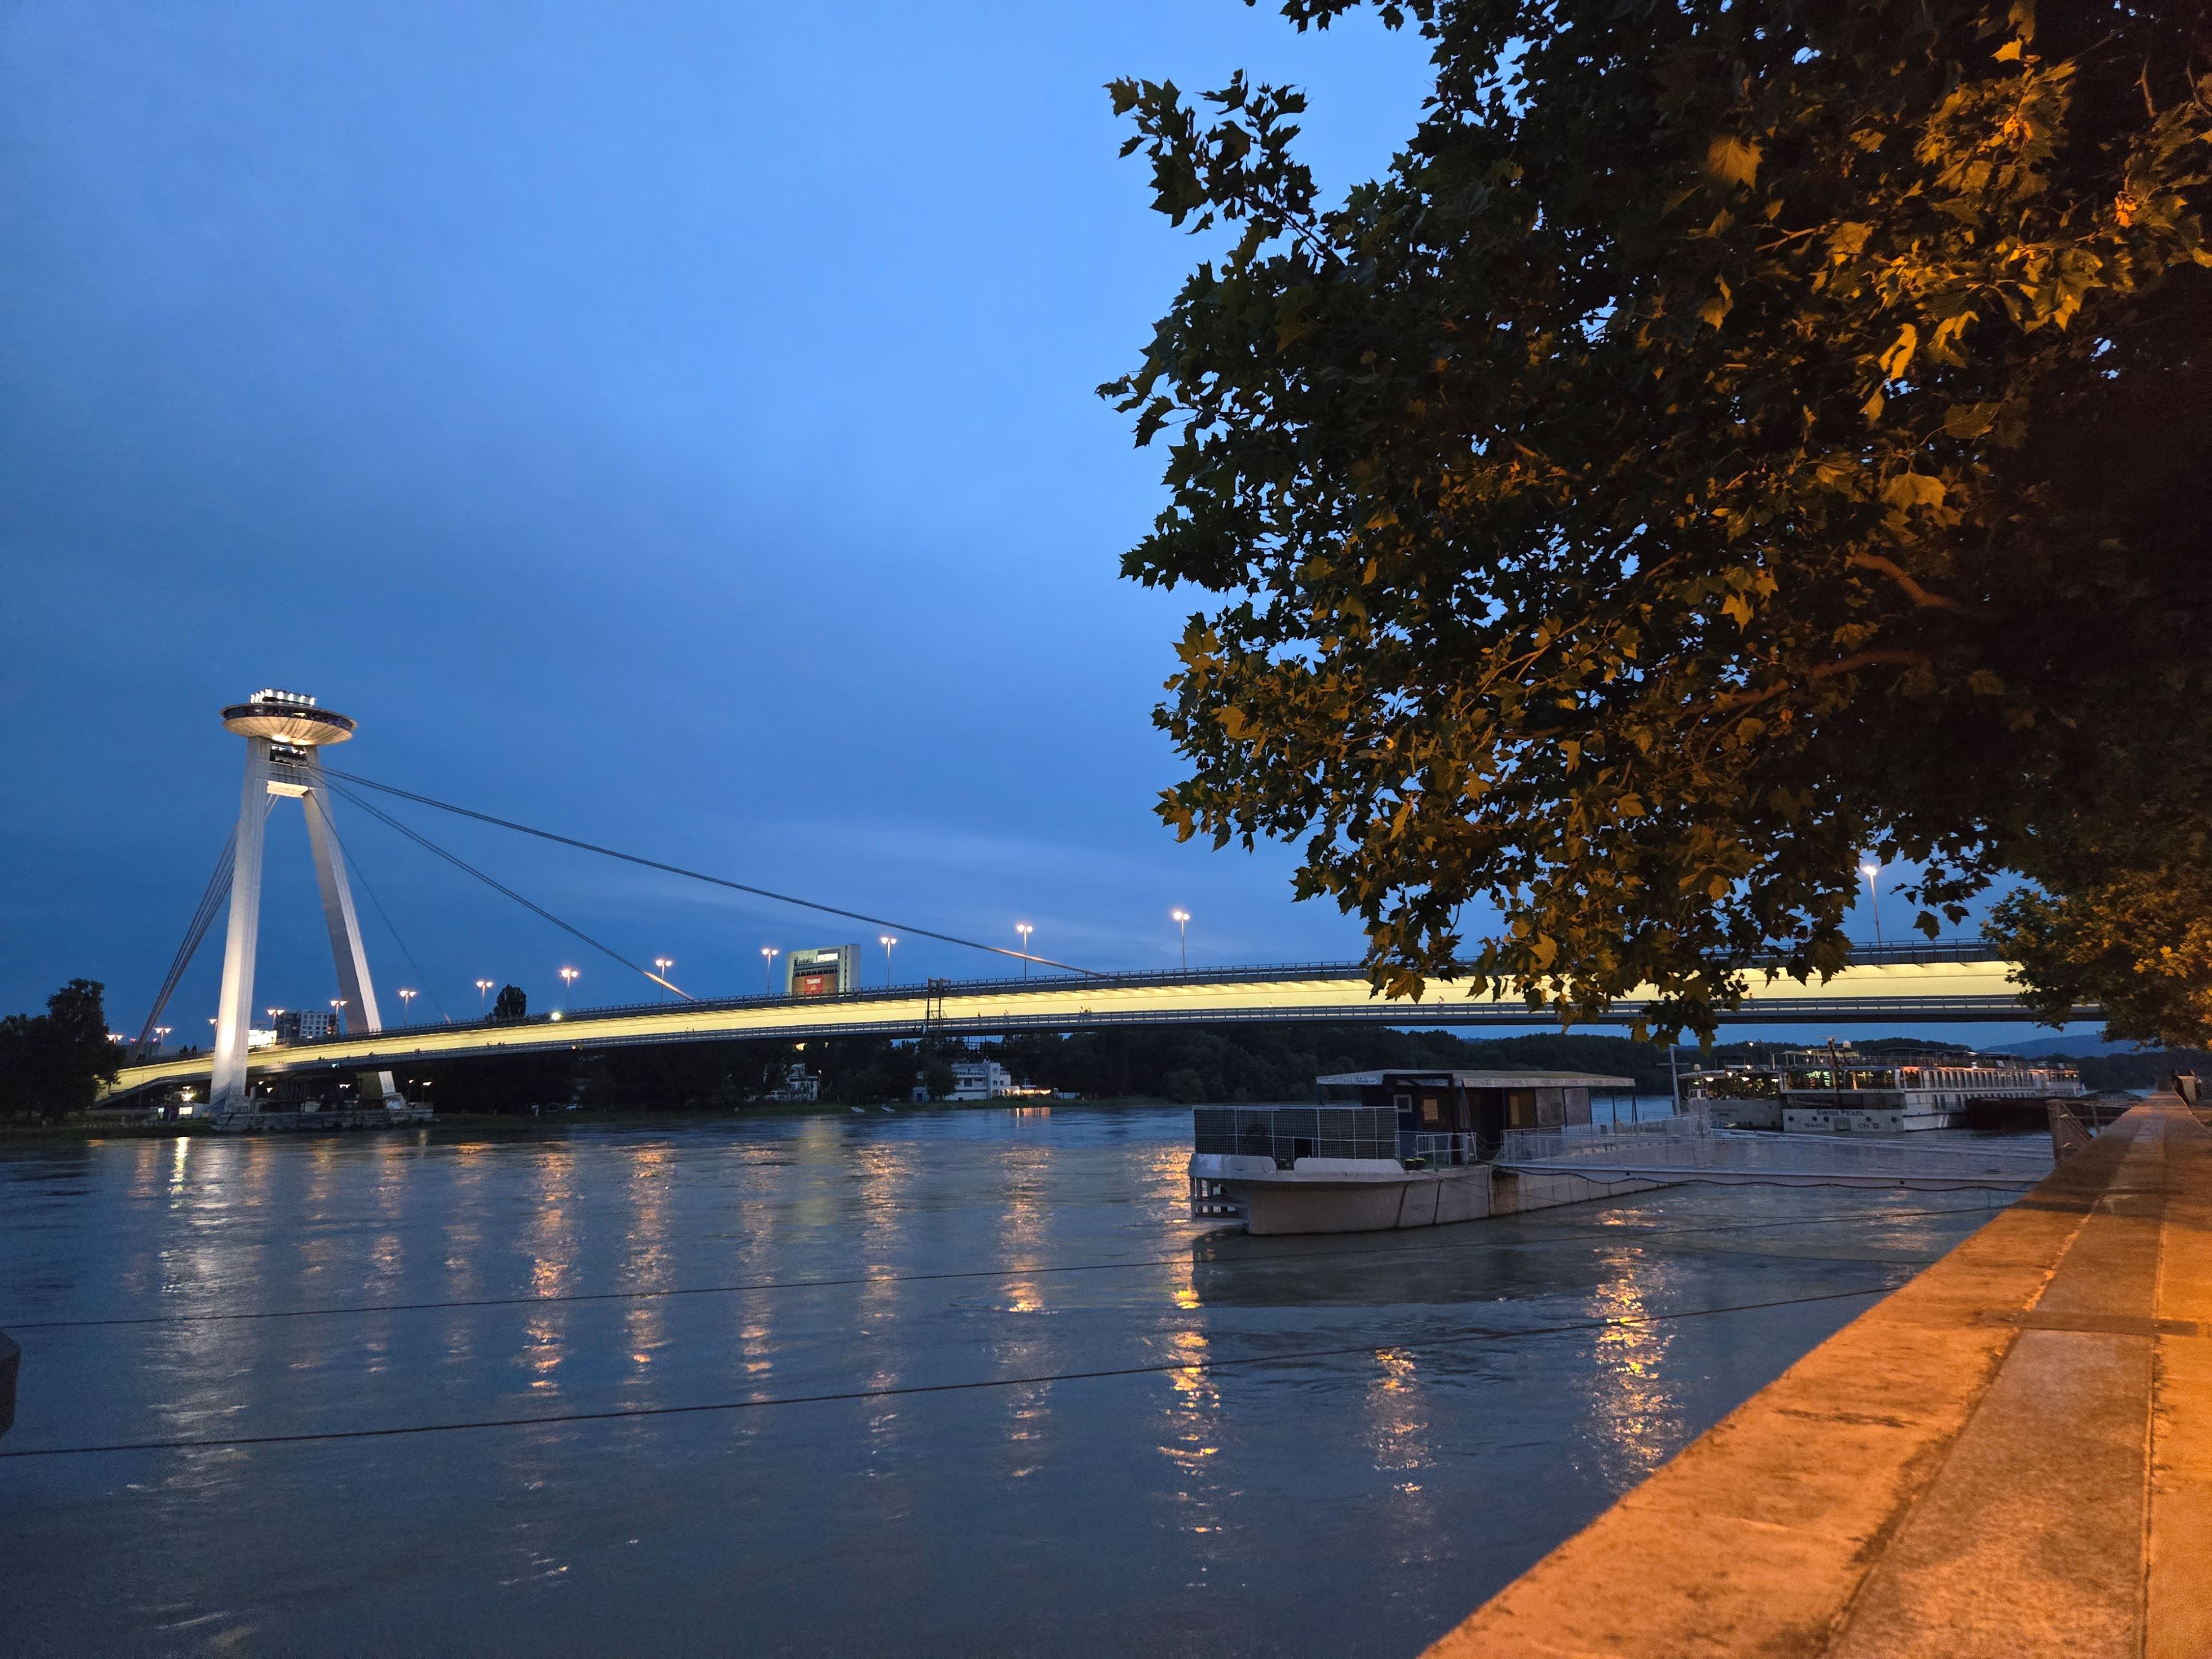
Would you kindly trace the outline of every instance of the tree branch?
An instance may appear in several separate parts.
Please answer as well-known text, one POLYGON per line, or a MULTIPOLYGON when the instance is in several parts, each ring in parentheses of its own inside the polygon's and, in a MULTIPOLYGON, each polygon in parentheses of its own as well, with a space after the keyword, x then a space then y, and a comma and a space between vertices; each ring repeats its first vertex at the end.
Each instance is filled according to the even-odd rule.
POLYGON ((1861 551, 1848 555, 1845 562, 1849 567, 1875 571, 1890 578, 1917 607, 1941 609, 1960 614, 1969 614, 1969 606, 1954 599, 1930 592, 1894 562, 1883 556, 1861 551))
POLYGON ((1931 659, 1924 653, 1895 649, 1876 649, 1857 653, 1829 664, 1815 666, 1798 677, 1780 682, 1763 690, 1735 692, 1716 699, 1711 706, 1713 712, 1735 712, 1769 701, 1806 682, 1817 681, 1874 665, 1926 666, 1931 659))

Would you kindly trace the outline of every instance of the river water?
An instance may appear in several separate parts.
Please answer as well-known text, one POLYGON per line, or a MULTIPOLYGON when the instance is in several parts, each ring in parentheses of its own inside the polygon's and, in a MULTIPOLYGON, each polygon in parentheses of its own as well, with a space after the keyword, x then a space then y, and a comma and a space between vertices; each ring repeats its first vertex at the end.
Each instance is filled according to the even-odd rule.
POLYGON ((0 1321, 25 1350, 17 1426, 0 1442, 0 1652, 568 1652, 643 1649, 779 1653, 1413 1653, 1755 1389, 1993 1213, 1983 1195, 1691 1188, 1415 1234, 1252 1240, 1187 1219, 1188 1109, 1062 1108, 782 1115, 704 1124, 295 1138, 124 1139, 0 1153, 0 1321))

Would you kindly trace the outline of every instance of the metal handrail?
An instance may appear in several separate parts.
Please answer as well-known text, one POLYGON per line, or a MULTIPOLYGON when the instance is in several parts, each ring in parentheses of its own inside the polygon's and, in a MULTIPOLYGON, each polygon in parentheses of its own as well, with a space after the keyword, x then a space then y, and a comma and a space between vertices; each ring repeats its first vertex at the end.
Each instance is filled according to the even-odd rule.
POLYGON ((1401 1161, 1424 1160, 1433 1167, 1455 1167, 1484 1162, 1485 1139, 1474 1131, 1440 1132, 1416 1131, 1401 1133, 1398 1139, 1401 1161))
MULTIPOLYGON (((799 997, 770 993, 672 1003, 665 1000, 566 1009, 557 1022, 550 1012, 528 1015, 523 1021, 466 1020, 384 1025, 375 1036, 392 1036, 465 1026, 556 1024, 567 1021, 782 1006, 850 1006, 945 995, 966 996, 1093 988, 1139 989, 1187 985, 1262 983, 1285 979, 1354 980, 1369 978, 1370 969, 1364 963, 1338 961, 1257 964, 1185 970, 1133 970, 1083 975, 1040 974, 1026 978, 925 981, 906 986, 862 988, 828 996, 799 997)), ((1980 939, 1955 939, 1852 948, 1855 965, 1892 965, 1989 959, 1990 948, 1980 939)), ((1393 1018, 1412 1024, 1449 1016, 1427 1003, 1390 1003, 1393 1018)), ((370 1033, 337 1034, 281 1047, 296 1053, 324 1042, 343 1043, 370 1033)), ((1751 971, 1782 966, 1782 958, 1768 956, 1745 963, 1751 971)), ((1498 1006, 1534 1019, 1542 1016, 1509 999, 1498 1006)), ((1622 1001, 1620 1009, 1642 1006, 1622 1001)))

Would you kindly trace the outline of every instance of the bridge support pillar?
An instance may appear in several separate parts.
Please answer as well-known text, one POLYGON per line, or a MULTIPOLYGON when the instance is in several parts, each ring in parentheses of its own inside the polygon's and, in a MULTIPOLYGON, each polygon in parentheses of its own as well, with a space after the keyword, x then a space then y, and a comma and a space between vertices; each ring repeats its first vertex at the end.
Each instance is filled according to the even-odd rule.
MULTIPOLYGON (((311 754, 301 771, 313 781, 301 794, 340 994, 344 1001, 343 1026, 348 1033, 381 1031, 380 1017, 346 871, 343 850, 337 838, 319 760, 311 754)), ((404 1104, 389 1072, 363 1072, 357 1076, 362 1095, 380 1099, 389 1109, 404 1104)))
MULTIPOLYGON (((298 799, 305 814, 339 989, 341 1027, 349 1035, 379 1032, 382 1025, 342 851, 331 822, 319 749, 349 738, 356 727, 349 718, 318 708, 312 697, 265 689, 246 703, 224 709, 224 726, 246 739, 247 754, 234 854, 220 1003, 213 1054, 209 1115, 219 1127, 253 1111, 248 1070, 266 819, 274 796, 298 799)), ((404 1106, 389 1071, 360 1073, 361 1091, 389 1110, 404 1106)))
POLYGON ((223 966, 213 1054, 210 1111, 217 1121, 248 1109, 247 1065, 272 744, 267 738, 250 735, 234 853, 223 966))

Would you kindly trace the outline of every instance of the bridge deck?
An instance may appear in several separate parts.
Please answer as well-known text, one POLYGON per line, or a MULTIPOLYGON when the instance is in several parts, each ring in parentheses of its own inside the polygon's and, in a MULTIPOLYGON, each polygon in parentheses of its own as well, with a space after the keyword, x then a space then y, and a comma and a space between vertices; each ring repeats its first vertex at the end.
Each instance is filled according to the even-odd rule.
POLYGON ((1436 1644, 1431 1656, 1885 1655, 1951 1659, 2024 1653, 2201 1655, 2212 1650, 2212 1133, 2168 1095, 2133 1109, 2003 1215, 1799 1363, 1436 1644))
MULTIPOLYGON (((1474 999, 1465 983, 1434 983, 1419 1004, 1374 995, 1362 969, 1347 965, 963 983, 933 997, 917 986, 824 999, 757 998, 580 1012, 558 1021, 538 1016, 524 1024, 418 1026, 257 1051, 252 1065, 258 1076, 306 1070, 386 1068, 441 1058, 740 1038, 801 1040, 837 1035, 984 1036, 1024 1030, 1291 1019, 1419 1026, 1540 1024, 1544 1018, 1516 1002, 1474 999)), ((1753 980, 1753 994, 1735 1021, 1854 1023, 1923 1020, 2021 1020, 2024 1015, 2008 979, 2010 964, 1938 950, 1911 953, 1913 959, 1853 964, 1825 983, 1753 980)), ((197 1055, 124 1068, 114 1091, 208 1076, 208 1059, 197 1055)), ((1625 998, 1602 1024, 1632 1024, 1644 1000, 1625 998)))

